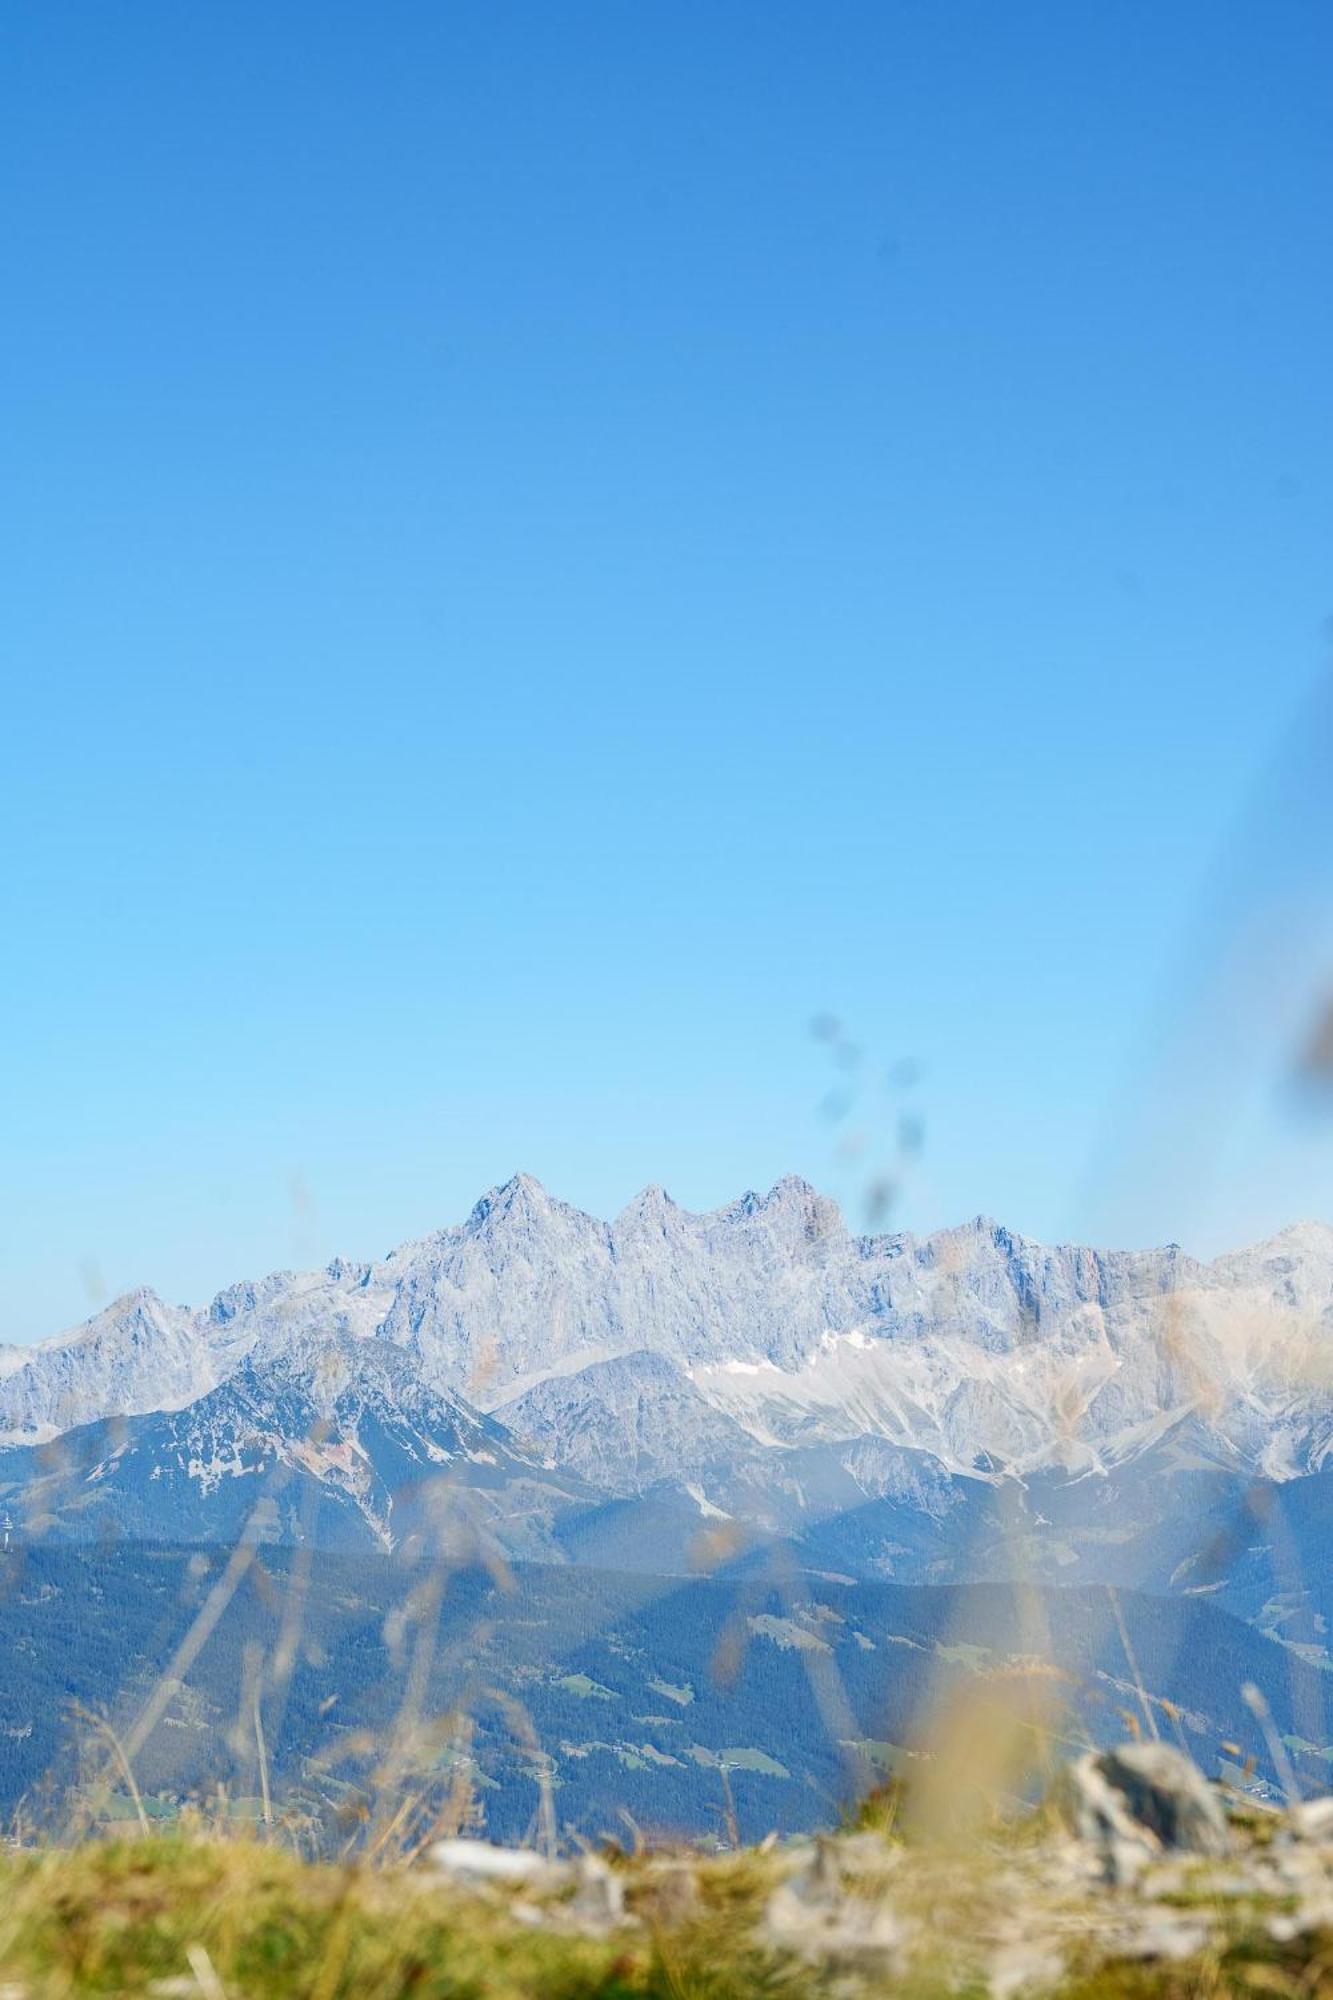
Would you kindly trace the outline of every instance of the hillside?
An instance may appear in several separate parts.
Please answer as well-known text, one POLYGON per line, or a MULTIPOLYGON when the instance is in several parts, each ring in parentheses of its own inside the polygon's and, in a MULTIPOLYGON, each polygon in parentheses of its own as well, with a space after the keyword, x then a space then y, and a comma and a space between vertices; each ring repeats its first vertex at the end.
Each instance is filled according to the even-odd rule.
POLYGON ((427 1801, 466 1795, 471 1821, 500 1840, 528 1836, 546 1799, 561 1839, 620 1837, 628 1823, 692 1838, 715 1837, 733 1811, 741 1837, 816 1829, 930 1742, 939 1714, 960 1701, 998 1712, 1020 1702, 1033 1773, 1135 1726, 1179 1733, 1205 1771, 1235 1769, 1250 1755, 1260 1792, 1277 1783, 1268 1748, 1241 1691, 1257 1685, 1312 1787, 1327 1782, 1326 1676, 1204 1599, 1172 1600, 1091 1588, 917 1587, 786 1574, 679 1579, 532 1564, 497 1573, 325 1553, 312 1573, 297 1550, 249 1545, 236 1554, 155 1546, 107 1550, 39 1545, 4 1559, 0 1605, 0 1806, 50 1830, 113 1813, 99 1782, 124 1803, 124 1779, 88 1716, 108 1718, 159 1818, 218 1795, 255 1799, 266 1781, 276 1804, 299 1815, 318 1846, 334 1841, 345 1814, 399 1791, 427 1801))

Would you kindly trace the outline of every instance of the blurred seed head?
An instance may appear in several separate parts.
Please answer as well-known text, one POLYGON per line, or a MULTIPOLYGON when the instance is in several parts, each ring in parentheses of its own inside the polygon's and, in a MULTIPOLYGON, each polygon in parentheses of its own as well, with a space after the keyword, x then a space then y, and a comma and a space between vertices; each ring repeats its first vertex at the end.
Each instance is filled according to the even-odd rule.
POLYGON ((709 1574, 746 1551, 755 1541, 754 1531, 740 1521, 730 1521, 701 1530, 693 1539, 687 1552, 690 1569, 702 1574, 709 1574))
POLYGON ((924 1753, 907 1802, 908 1823, 917 1837, 946 1842, 973 1838, 1014 1808, 1035 1774, 1045 1774, 1049 1763, 1048 1737, 1058 1719, 1060 1679, 1049 1671, 1025 1666, 986 1678, 978 1685, 945 1688, 929 1716, 918 1748, 924 1753))
POLYGON ((1306 1040, 1298 1053, 1294 1073, 1294 1082, 1298 1091, 1313 1105, 1325 1113, 1333 1108, 1333 999, 1326 996, 1320 999, 1306 1040))
POLYGON ((887 1177, 880 1177, 871 1182, 866 1191, 864 1206, 864 1215, 867 1226, 872 1230, 880 1227, 890 1219, 898 1197, 899 1189, 897 1181, 887 1177))
POLYGON ((85 1295, 94 1308, 100 1307, 108 1297, 108 1289, 98 1259, 89 1253, 80 1259, 79 1268, 80 1279, 85 1295))

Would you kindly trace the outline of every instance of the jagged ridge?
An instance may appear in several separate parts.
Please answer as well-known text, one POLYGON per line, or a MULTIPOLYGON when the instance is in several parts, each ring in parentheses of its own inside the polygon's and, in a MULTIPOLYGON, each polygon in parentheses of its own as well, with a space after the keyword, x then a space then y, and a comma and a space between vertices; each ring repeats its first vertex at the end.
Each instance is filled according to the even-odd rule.
MULTIPOLYGON (((1327 1357, 1333 1350, 1333 1229, 1305 1223, 1260 1246, 1202 1265, 1176 1249, 1107 1253, 1073 1245, 1046 1249, 985 1218, 926 1237, 852 1235, 835 1206, 795 1177, 704 1215, 682 1210, 660 1189, 647 1189, 608 1224, 559 1201, 522 1173, 479 1200, 466 1220, 372 1260, 234 1285, 196 1312, 136 1291, 63 1338, 8 1352, 0 1382, 0 1435, 25 1446, 106 1419, 178 1416, 135 1447, 171 1455, 190 1425, 254 1423, 290 1457, 316 1420, 353 1450, 360 1431, 347 1406, 316 1416, 326 1373, 374 1384, 379 1410, 421 1439, 493 1413, 489 1436, 532 1472, 561 1472, 622 1500, 666 1480, 689 1492, 700 1516, 741 1512, 774 1527, 810 1506, 884 1498, 886 1478, 905 1492, 937 1494, 940 1478, 1107 1474, 1149 1453, 1180 1467, 1288 1479, 1321 1467, 1333 1436, 1327 1357)), ((327 1453, 304 1470, 335 1486, 340 1475, 327 1453)), ((230 1446, 184 1463, 226 1465, 230 1446)), ((19 1485, 17 1459, 4 1468, 11 1492, 19 1485)), ((387 1514, 362 1508, 389 1535, 387 1514)))

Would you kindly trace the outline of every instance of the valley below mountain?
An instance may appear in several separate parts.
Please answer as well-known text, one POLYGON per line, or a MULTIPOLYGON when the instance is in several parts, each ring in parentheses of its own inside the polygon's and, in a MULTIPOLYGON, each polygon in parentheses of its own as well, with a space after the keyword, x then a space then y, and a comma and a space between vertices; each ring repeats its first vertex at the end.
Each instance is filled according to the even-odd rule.
POLYGON ((550 1563, 449 1569, 378 1555, 321 1554, 311 1567, 293 1547, 250 1545, 239 1568, 234 1554, 145 1543, 111 1549, 51 1543, 0 1558, 0 1644, 9 1667, 0 1690, 0 1808, 57 1833, 87 1812, 106 1823, 136 1815, 119 1767, 88 1717, 104 1717, 157 1821, 225 1796, 241 1814, 259 1815, 264 1786, 284 1814, 326 1837, 396 1785, 443 1808, 464 1797, 466 1823, 503 1842, 533 1839, 545 1805, 562 1839, 624 1839, 628 1825, 656 1838, 760 1837, 827 1826, 878 1783, 918 1770, 943 1716, 1007 1717, 1022 1739, 1024 1769, 1048 1772, 1087 1743, 1112 1744, 1131 1731, 1179 1734, 1205 1769, 1272 1791, 1277 1783, 1267 1739, 1241 1690, 1254 1687, 1311 1786, 1327 1784, 1326 1675, 1210 1603, 1083 1587, 925 1586, 789 1577, 662 1578, 550 1563), (182 1652, 221 1596, 226 1607, 185 1672, 182 1652))

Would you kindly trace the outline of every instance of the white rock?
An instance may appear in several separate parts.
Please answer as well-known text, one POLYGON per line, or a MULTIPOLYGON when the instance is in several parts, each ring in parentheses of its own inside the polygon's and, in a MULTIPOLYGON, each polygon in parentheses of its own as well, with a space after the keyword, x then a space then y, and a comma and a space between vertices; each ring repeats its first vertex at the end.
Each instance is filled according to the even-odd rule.
POLYGON ((456 1879, 473 1883, 523 1887, 529 1889, 553 1889, 563 1887, 574 1879, 573 1872, 567 1865, 550 1861, 532 1850, 503 1847, 484 1841, 462 1838, 448 1838, 435 1843, 428 1849, 426 1857, 430 1864, 456 1879))
POLYGON ((591 1853, 583 1853, 575 1863, 576 1891, 566 1908, 574 1917, 594 1929, 610 1928, 623 1922, 626 1916, 623 1878, 599 1856, 591 1853))
POLYGON ((861 1835, 846 1841, 822 1839, 767 1900, 762 1925, 763 1934, 777 1948, 811 1959, 881 1972, 899 1968, 906 1940, 905 1928, 889 1901, 882 1883, 876 1888, 872 1880, 874 1860, 886 1869, 892 1857, 877 1835, 861 1835))
POLYGON ((1290 1811, 1289 1818, 1292 1829, 1301 1839, 1317 1842, 1333 1841, 1333 1795, 1328 1795, 1294 1805, 1290 1811))

